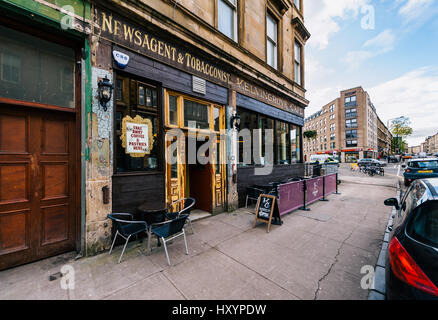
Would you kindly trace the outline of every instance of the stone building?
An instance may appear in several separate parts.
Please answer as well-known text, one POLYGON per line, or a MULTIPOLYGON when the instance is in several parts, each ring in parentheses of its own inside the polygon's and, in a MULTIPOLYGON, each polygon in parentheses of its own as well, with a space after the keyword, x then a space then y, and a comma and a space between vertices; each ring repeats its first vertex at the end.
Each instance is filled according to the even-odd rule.
POLYGON ((83 255, 92 255, 109 248, 113 229, 106 216, 109 212, 138 212, 139 205, 151 209, 164 208, 174 200, 190 196, 197 199, 197 210, 211 215, 232 210, 243 205, 248 185, 303 174, 302 128, 304 124, 304 110, 309 103, 306 99, 304 48, 310 35, 304 25, 302 0, 179 0, 71 1, 72 5, 61 6, 55 1, 0 0, 1 37, 14 44, 2 48, 2 80, 12 88, 0 93, 1 130, 12 129, 3 123, 22 129, 20 134, 0 141, 0 152, 8 152, 5 159, 16 165, 0 166, 0 191, 17 184, 12 191, 0 195, 0 269, 73 250, 83 255), (255 132, 273 129, 273 154, 269 163, 265 145, 250 144, 252 156, 249 162, 242 161, 241 137, 237 133, 239 118, 241 128, 255 132), (194 134, 214 142, 215 149, 202 154, 216 160, 205 165, 187 161, 190 152, 203 152, 194 134), (33 70, 31 61, 26 65, 30 50, 37 50, 44 64, 33 70), (27 78, 22 74, 25 69, 54 78, 40 81, 38 77, 27 78), (41 150, 25 149, 32 145, 28 139, 42 139, 41 150), (47 96, 33 97, 32 87, 47 90, 47 96), (256 170, 269 165, 271 171, 256 176, 256 170), (20 96, 15 90, 24 85, 30 89, 20 96), (26 158, 15 158, 18 151, 27 153, 26 158), (32 136, 27 130, 46 133, 32 136), (174 155, 177 162, 168 161, 174 155), (23 150, 13 149, 19 144, 23 150))
POLYGON ((379 140, 380 146, 383 151, 389 148, 389 131, 383 123, 379 124, 377 113, 368 93, 360 87, 350 89, 341 91, 339 97, 324 106, 321 110, 309 117, 305 119, 304 131, 311 131, 316 130, 319 136, 315 139, 304 141, 304 153, 306 161, 310 161, 310 156, 316 154, 326 154, 338 156, 342 162, 352 162, 364 157, 378 158, 379 152, 379 140))

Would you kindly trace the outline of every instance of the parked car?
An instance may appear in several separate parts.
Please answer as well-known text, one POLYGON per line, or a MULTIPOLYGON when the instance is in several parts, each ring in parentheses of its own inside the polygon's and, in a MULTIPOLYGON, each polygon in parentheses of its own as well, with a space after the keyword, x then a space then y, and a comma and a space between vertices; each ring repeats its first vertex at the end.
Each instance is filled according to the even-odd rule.
POLYGON ((434 158, 428 158, 424 159, 414 159, 410 160, 407 164, 402 166, 405 170, 404 174, 404 182, 405 186, 409 186, 411 182, 417 179, 426 178, 438 177, 438 159, 434 158))
POLYGON ((386 166, 387 164, 386 162, 377 160, 378 159, 365 158, 364 159, 360 159, 357 163, 359 167, 367 166, 369 165, 373 165, 386 166))
POLYGON ((400 203, 394 198, 385 200, 385 205, 394 206, 397 210, 393 220, 393 225, 389 226, 390 232, 388 252, 386 260, 386 282, 386 297, 390 300, 402 300, 406 299, 413 300, 438 300, 438 178, 416 180, 402 198, 400 203))
POLYGON ((397 163, 399 162, 399 158, 397 156, 393 155, 392 155, 388 157, 388 163, 397 163))
POLYGON ((404 154, 402 157, 403 160, 408 160, 413 158, 413 155, 409 154, 404 154))
POLYGON ((436 153, 434 153, 433 156, 434 157, 438 158, 438 152, 436 153))

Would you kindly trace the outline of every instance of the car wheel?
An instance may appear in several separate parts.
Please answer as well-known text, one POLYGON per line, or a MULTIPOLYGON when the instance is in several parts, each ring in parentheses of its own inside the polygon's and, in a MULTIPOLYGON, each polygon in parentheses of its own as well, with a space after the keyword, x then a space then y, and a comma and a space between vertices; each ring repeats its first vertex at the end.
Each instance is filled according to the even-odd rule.
POLYGON ((409 182, 405 179, 404 182, 404 184, 407 188, 409 186, 409 182))

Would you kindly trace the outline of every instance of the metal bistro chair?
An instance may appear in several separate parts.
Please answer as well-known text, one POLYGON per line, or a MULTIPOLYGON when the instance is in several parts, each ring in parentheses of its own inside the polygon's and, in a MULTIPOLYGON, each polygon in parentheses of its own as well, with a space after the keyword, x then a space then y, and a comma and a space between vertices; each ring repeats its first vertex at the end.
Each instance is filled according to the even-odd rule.
POLYGON ((119 259, 118 263, 120 263, 125 250, 131 236, 136 235, 142 232, 148 233, 148 224, 144 221, 133 221, 133 215, 128 213, 114 213, 109 215, 108 213, 107 218, 111 219, 116 226, 117 231, 112 244, 109 254, 111 254, 114 245, 116 241, 118 235, 125 239, 126 241, 119 259), (119 219, 119 216, 128 217, 132 220, 119 219))
POLYGON ((193 235, 194 231, 190 217, 190 214, 193 209, 195 204, 196 204, 196 200, 193 198, 187 198, 183 199, 177 200, 171 203, 168 207, 168 211, 166 214, 167 219, 171 220, 181 216, 182 215, 187 215, 187 220, 190 225, 193 235), (172 212, 172 208, 176 205, 177 205, 179 206, 180 210, 176 212, 172 212))
POLYGON ((184 239, 187 256, 189 254, 184 226, 188 218, 188 215, 180 215, 174 219, 161 223, 154 224, 149 230, 148 241, 148 252, 152 251, 151 250, 150 245, 150 239, 152 234, 153 234, 160 238, 163 242, 167 259, 169 266, 171 265, 167 247, 167 242, 168 242, 183 235, 184 239))
POLYGON ((251 200, 258 201, 258 199, 260 195, 265 193, 265 191, 259 188, 253 187, 247 187, 247 191, 246 202, 245 208, 248 208, 248 200, 251 200))

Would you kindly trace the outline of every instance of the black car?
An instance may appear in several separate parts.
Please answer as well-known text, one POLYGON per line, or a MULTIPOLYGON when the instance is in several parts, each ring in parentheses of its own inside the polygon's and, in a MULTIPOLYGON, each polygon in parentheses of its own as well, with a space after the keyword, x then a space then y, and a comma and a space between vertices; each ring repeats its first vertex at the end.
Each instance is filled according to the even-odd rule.
POLYGON ((438 300, 438 178, 415 180, 403 197, 400 204, 396 198, 386 199, 385 205, 396 207, 397 211, 393 220, 386 262, 386 295, 388 300, 402 300, 406 299, 425 300, 438 300))

